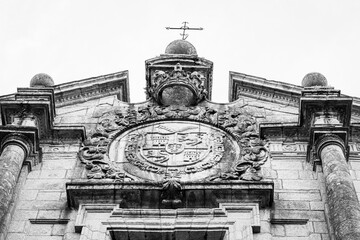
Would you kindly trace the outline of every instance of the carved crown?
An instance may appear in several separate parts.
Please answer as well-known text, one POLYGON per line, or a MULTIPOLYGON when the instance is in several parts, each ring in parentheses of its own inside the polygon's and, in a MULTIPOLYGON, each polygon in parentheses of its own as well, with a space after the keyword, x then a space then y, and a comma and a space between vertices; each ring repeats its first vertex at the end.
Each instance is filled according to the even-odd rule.
POLYGON ((183 70, 181 65, 179 63, 175 65, 174 70, 170 72, 166 71, 158 70, 155 71, 152 77, 152 86, 148 90, 148 94, 161 105, 182 105, 189 106, 194 105, 206 98, 208 93, 207 92, 204 84, 206 80, 205 76, 199 71, 187 72, 183 70))

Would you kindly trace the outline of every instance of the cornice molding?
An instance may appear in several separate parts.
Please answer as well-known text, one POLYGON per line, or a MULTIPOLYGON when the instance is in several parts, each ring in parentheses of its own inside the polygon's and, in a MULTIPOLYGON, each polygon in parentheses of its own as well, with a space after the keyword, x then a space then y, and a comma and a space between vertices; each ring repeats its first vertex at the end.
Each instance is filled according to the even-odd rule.
POLYGON ((284 104, 285 103, 292 106, 298 107, 302 89, 302 87, 291 84, 285 83, 258 77, 230 71, 229 76, 229 101, 231 102, 237 100, 240 96, 244 96, 262 100, 284 104))
POLYGON ((75 81, 54 86, 55 98, 55 103, 57 107, 71 105, 78 103, 89 101, 89 100, 101 98, 107 96, 116 95, 119 100, 125 102, 129 102, 130 100, 128 76, 128 70, 114 73, 91 78, 75 81))
MULTIPOLYGON (((1 124, 0 131, 13 133, 26 131, 35 132, 36 138, 36 142, 40 141, 45 142, 61 141, 63 142, 69 140, 72 142, 85 139, 85 129, 81 126, 54 126, 55 108, 55 102, 54 89, 50 88, 19 88, 13 99, 5 98, 7 99, 0 99, 1 124)), ((5 137, 1 134, 0 139, 5 137)))

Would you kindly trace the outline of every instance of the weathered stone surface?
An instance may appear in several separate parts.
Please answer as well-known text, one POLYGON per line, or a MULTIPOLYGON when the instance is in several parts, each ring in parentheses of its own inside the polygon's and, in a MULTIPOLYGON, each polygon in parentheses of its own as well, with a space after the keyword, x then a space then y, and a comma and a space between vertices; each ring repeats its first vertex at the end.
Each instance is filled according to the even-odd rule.
POLYGON ((327 222, 313 222, 313 226, 315 234, 316 233, 328 233, 328 227, 326 223, 327 222))
MULTIPOLYGON (((305 201, 276 201, 275 204, 275 208, 278 209, 285 209, 302 210, 306 210, 310 209, 309 206, 309 202, 305 201)), ((310 203, 311 205, 311 202, 310 203)))
MULTIPOLYGON (((359 149, 356 129, 351 127, 354 134, 350 141, 350 175, 341 167, 337 169, 334 162, 329 163, 329 169, 322 168, 306 161, 306 156, 312 154, 312 147, 309 143, 309 124, 346 123, 340 114, 309 111, 313 116, 303 117, 303 111, 299 111, 301 87, 231 72, 231 99, 237 101, 226 104, 218 104, 202 99, 211 97, 212 63, 202 58, 161 56, 147 61, 147 85, 148 101, 141 103, 127 103, 128 97, 127 72, 99 77, 55 86, 56 116, 51 123, 56 127, 80 125, 85 126, 88 139, 80 144, 72 138, 65 143, 58 133, 52 135, 53 139, 42 142, 43 158, 41 163, 32 168, 15 203, 16 207, 6 239, 55 240, 111 240, 107 229, 100 224, 108 219, 93 212, 88 213, 89 220, 81 233, 74 233, 76 209, 68 208, 68 204, 76 208, 78 204, 89 203, 98 204, 107 203, 118 204, 123 211, 129 208, 156 211, 165 208, 186 208, 186 212, 191 215, 190 209, 218 208, 220 203, 242 203, 255 202, 260 203, 259 218, 260 223, 254 228, 245 228, 241 225, 229 233, 241 240, 320 240, 335 239, 331 232, 327 217, 329 198, 340 197, 343 201, 335 203, 337 217, 344 219, 338 226, 338 232, 349 232, 349 227, 357 228, 347 221, 355 218, 355 214, 345 215, 345 211, 356 211, 351 200, 356 197, 354 190, 347 182, 348 178, 354 179, 355 189, 360 195, 360 178, 359 149), (160 147, 151 139, 151 145, 143 145, 142 138, 160 132, 159 137, 170 136, 171 143, 160 147), (65 218, 70 220, 66 225, 54 224, 42 225, 30 223, 28 218, 44 220, 65 218), (280 123, 278 128, 260 135, 259 125, 267 122, 280 123), (340 186, 342 190, 330 196, 326 196, 328 189, 335 189, 340 186), (177 131, 158 131, 157 126, 169 127, 177 131), (192 147, 195 153, 192 158, 184 152, 192 147), (189 130, 179 131, 184 127, 195 127, 194 134, 189 130), (343 172, 336 176, 328 175, 326 171, 343 172), (136 144, 131 144, 131 135, 137 135, 136 144), (306 127, 296 125, 300 117, 300 122, 305 121, 306 127), (217 133, 221 136, 222 142, 215 143, 217 133), (182 68, 173 68, 180 60, 182 68), (267 141, 260 139, 258 135, 267 137, 267 141), (272 159, 269 154, 268 142, 272 153, 272 159), (133 163, 129 154, 135 155, 133 163), (161 158, 166 154, 172 159, 161 158), (204 152, 204 158, 196 158, 204 152), (211 143, 202 144, 207 139, 211 143), (183 138, 176 138, 183 133, 183 138), (320 116, 325 113, 330 116, 320 116), (77 154, 80 149, 79 160, 77 154), (221 159, 214 158, 221 155, 221 159)), ((143 216, 134 214, 128 221, 136 225, 143 216)), ((172 235, 177 239, 186 239, 186 232, 172 235)), ((187 218, 183 218, 184 226, 193 227, 187 218)), ((350 233, 344 235, 344 239, 357 239, 350 233)), ((145 238, 145 234, 136 233, 130 236, 145 238)), ((337 96, 331 96, 331 103, 337 104, 337 96)), ((206 237, 194 234, 193 239, 206 237)), ((217 238, 208 234, 207 240, 217 238)), ((317 91, 311 90, 309 94, 316 95, 317 91)), ((316 104, 318 99, 313 99, 311 104, 316 104)), ((10 186, 5 180, 2 185, 10 186)), ((10 121, 12 117, 6 116, 6 120, 10 121)), ((359 103, 355 107, 359 113, 359 103)), ((204 218, 202 224, 210 220, 204 218)), ((10 175, 2 176, 11 179, 10 175)), ((250 222, 255 220, 245 218, 250 222)))
POLYGON ((279 196, 279 200, 294 200, 313 201, 318 201, 322 200, 321 196, 320 191, 311 191, 313 190, 308 191, 304 191, 298 190, 300 191, 277 191, 279 196))
POLYGON ((13 192, 15 188, 18 177, 24 160, 25 160, 26 154, 25 149, 18 145, 12 144, 8 144, 4 149, 1 154, 0 159, 0 229, 3 229, 6 215, 13 196, 13 192))
POLYGON ((345 158, 342 148, 339 145, 331 144, 324 147, 321 151, 321 159, 323 163, 327 196, 329 207, 330 220, 334 229, 335 236, 339 239, 360 239, 360 206, 345 158))

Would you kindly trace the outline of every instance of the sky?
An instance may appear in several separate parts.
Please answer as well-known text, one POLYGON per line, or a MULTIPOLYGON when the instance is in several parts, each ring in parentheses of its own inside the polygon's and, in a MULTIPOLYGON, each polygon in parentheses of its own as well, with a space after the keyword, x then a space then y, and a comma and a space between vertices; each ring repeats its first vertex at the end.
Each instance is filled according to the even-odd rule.
POLYGON ((125 70, 129 70, 130 94, 131 102, 145 101, 145 60, 158 56, 164 52, 166 47, 171 41, 181 38, 180 31, 166 30, 165 27, 181 27, 183 21, 188 21, 190 27, 203 27, 204 31, 190 31, 187 40, 194 45, 199 56, 214 62, 213 91, 213 102, 228 102, 229 71, 239 72, 268 79, 300 85, 303 77, 310 72, 320 72, 326 77, 330 85, 348 95, 360 97, 360 81, 357 73, 360 68, 360 0, 197 0, 147 0, 100 0, 0 0, 0 95, 14 93, 18 87, 28 87, 31 79, 36 73, 47 73, 54 79, 55 85, 68 82, 125 70))

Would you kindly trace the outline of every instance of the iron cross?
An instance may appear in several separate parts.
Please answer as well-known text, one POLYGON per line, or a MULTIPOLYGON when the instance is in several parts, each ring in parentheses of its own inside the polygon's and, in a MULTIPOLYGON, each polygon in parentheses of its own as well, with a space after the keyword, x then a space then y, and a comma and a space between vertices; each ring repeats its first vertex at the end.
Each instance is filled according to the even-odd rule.
POLYGON ((183 32, 179 34, 182 36, 182 40, 185 40, 188 36, 188 34, 185 34, 185 31, 188 30, 203 30, 203 28, 199 27, 201 28, 191 28, 187 26, 188 22, 183 22, 183 26, 179 28, 170 27, 166 27, 167 30, 183 30, 183 32))

